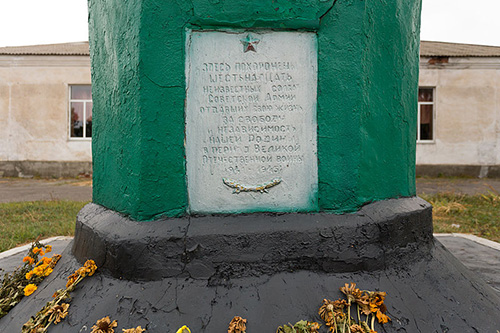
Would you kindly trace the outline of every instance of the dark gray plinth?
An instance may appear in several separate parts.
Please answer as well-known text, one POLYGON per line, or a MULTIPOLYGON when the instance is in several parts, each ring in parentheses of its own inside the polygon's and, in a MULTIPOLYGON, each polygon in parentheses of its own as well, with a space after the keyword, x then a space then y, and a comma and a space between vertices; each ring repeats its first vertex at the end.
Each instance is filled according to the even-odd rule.
POLYGON ((150 332, 173 332, 185 323, 195 332, 225 332, 232 317, 238 315, 248 319, 248 332, 274 332, 279 325, 303 319, 318 320, 317 311, 323 298, 336 299, 342 296, 337 289, 345 283, 356 282, 360 288, 388 292, 386 302, 392 322, 378 328, 377 332, 495 332, 500 326, 500 298, 493 290, 469 271, 432 238, 430 206, 418 197, 374 203, 351 215, 299 214, 194 217, 143 223, 135 222, 96 205, 87 205, 79 215, 74 247, 76 258, 67 250, 54 272, 30 298, 26 298, 0 321, 0 331, 15 331, 50 298, 55 289, 63 285, 66 277, 79 265, 77 259, 95 258, 100 266, 99 273, 83 282, 74 293, 69 315, 63 323, 51 328, 51 332, 88 332, 94 322, 107 314, 118 321, 120 329, 140 325, 150 332))

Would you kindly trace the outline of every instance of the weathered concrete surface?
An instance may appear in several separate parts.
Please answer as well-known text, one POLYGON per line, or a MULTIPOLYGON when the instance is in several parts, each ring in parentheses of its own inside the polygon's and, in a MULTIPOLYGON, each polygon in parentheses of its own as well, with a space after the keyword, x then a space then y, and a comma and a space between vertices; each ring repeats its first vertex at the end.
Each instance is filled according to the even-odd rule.
MULTIPOLYGON (((51 332, 76 332, 88 330, 97 320, 107 315, 118 321, 118 329, 140 325, 150 332, 171 332, 186 324, 195 332, 224 332, 233 316, 238 315, 248 319, 248 332, 272 332, 280 325, 302 319, 319 320, 317 312, 323 298, 336 299, 341 297, 338 288, 346 283, 355 282, 363 289, 388 291, 386 303, 391 321, 382 328, 377 324, 376 331, 421 333, 438 332, 494 332, 500 325, 500 317, 492 315, 500 312, 500 296, 463 266, 439 243, 428 239, 425 246, 412 253, 413 246, 402 248, 404 241, 391 238, 388 242, 399 242, 390 257, 404 250, 397 265, 374 267, 370 270, 342 271, 319 269, 291 269, 264 272, 238 265, 231 255, 240 249, 259 245, 245 242, 249 226, 244 224, 239 245, 226 247, 229 263, 224 279, 209 279, 203 272, 213 274, 195 258, 200 252, 215 256, 208 248, 191 244, 179 245, 186 249, 182 259, 185 263, 178 275, 150 281, 128 280, 109 275, 103 265, 96 275, 87 279, 75 290, 68 317, 61 323, 51 328, 51 332)), ((0 321, 0 331, 16 331, 50 299, 55 289, 63 287, 67 277, 80 265, 67 249, 54 272, 33 295, 25 299, 0 321)), ((365 219, 371 220, 374 227, 381 226, 380 237, 388 224, 381 219, 384 214, 392 214, 395 225, 413 224, 411 215, 377 209, 382 215, 377 218, 367 210, 365 216, 357 214, 361 227, 365 219)), ((370 239, 371 233, 352 234, 352 249, 334 249, 336 244, 349 244, 349 239, 324 238, 323 242, 330 243, 332 251, 347 251, 347 261, 353 258, 352 254, 365 246, 357 241, 370 239)), ((155 243, 148 239, 148 246, 137 251, 170 253, 169 243, 155 243)), ((148 222, 130 222, 126 224, 132 234, 135 227, 148 228, 148 222)), ((109 254, 107 260, 114 261, 115 249, 111 239, 106 250, 109 254)), ((299 253, 305 254, 304 249, 318 244, 295 242, 299 253)), ((199 230, 193 225, 192 235, 209 234, 210 230, 199 230)), ((153 270, 163 264, 149 261, 146 269, 153 270)), ((243 263, 251 259, 255 252, 240 256, 243 263)), ((281 239, 276 239, 275 248, 295 245, 280 243, 281 239)), ((105 224, 95 224, 96 231, 107 228, 105 224)), ((325 263, 336 253, 325 253, 325 263)), ((79 219, 90 218, 83 210, 79 219)), ((172 230, 173 234, 188 234, 180 230, 172 230)), ((198 241, 207 244, 206 239, 197 237, 198 241)), ((286 251, 274 255, 287 256, 286 251)), ((274 256, 261 258, 263 262, 274 256)), ((324 237, 331 234, 323 232, 324 237)), ((285 224, 278 228, 287 228, 285 224)))
POLYGON ((224 215, 188 216, 181 218, 166 218, 151 222, 137 222, 96 204, 88 204, 78 214, 75 231, 74 255, 83 262, 87 258, 95 259, 97 265, 108 271, 114 276, 134 280, 156 280, 186 273, 193 278, 207 279, 211 284, 217 284, 226 279, 275 274, 279 272, 305 270, 329 273, 362 271, 369 272, 379 269, 398 266, 405 262, 428 256, 432 238, 432 220, 430 204, 419 198, 404 198, 372 203, 353 214, 336 215, 332 214, 267 213, 240 215, 224 215))
POLYGON ((459 260, 468 268, 475 273, 482 276, 486 282, 496 290, 500 295, 500 244, 471 235, 451 234, 436 234, 436 239, 440 242, 459 260))
POLYGON ((4 179, 0 178, 0 202, 16 202, 27 201, 50 200, 61 200, 88 201, 92 201, 92 192, 91 181, 88 179, 61 179, 57 180, 37 179, 30 179, 12 178, 4 179))

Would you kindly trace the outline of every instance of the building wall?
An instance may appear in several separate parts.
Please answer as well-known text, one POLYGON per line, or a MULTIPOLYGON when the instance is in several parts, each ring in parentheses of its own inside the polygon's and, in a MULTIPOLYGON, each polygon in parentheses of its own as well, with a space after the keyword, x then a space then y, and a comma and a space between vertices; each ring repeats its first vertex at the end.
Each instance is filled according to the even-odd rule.
MULTIPOLYGON (((42 167, 41 161, 54 165, 60 162, 66 162, 64 168, 70 171, 71 165, 81 167, 78 172, 83 171, 90 168, 91 155, 91 139, 69 139, 69 114, 68 110, 69 84, 90 84, 90 62, 88 56, 8 56, 2 55, 0 59, 0 171, 5 176, 16 176, 20 174, 39 174, 34 170, 30 171, 27 162, 42 167)), ((56 171, 53 175, 68 175, 56 171)))
POLYGON ((419 87, 435 87, 434 124, 434 142, 417 143, 416 160, 417 166, 427 165, 444 166, 474 166, 478 176, 487 176, 488 169, 496 169, 500 163, 500 90, 500 58, 448 58, 444 63, 429 64, 429 58, 421 58, 419 82, 419 87))
MULTIPOLYGON (((69 114, 68 110, 69 84, 90 84, 90 61, 88 56, 12 56, 0 55, 0 176, 40 175, 45 176, 71 176, 91 171, 91 139, 69 139, 69 114)), ((417 143, 416 157, 417 173, 434 175, 443 174, 466 174, 478 176, 500 175, 500 58, 449 58, 445 61, 429 62, 430 58, 421 58, 420 65, 419 87, 435 87, 435 120, 434 141, 430 143, 417 143)))

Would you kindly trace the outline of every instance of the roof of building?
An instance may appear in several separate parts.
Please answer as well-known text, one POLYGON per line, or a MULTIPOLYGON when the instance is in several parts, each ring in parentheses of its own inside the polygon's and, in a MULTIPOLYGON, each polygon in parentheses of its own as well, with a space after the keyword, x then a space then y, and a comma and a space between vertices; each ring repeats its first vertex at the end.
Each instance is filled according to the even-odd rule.
MULTIPOLYGON (((420 56, 427 57, 500 57, 500 47, 496 46, 491 46, 467 44, 428 41, 421 41, 420 56)), ((0 55, 83 55, 81 56, 89 55, 89 42, 74 42, 72 43, 53 44, 43 45, 22 46, 10 47, 0 47, 0 55)))
POLYGON ((49 55, 88 56, 89 54, 89 42, 74 42, 72 43, 51 44, 41 45, 22 46, 8 47, 0 47, 0 55, 49 55))
POLYGON ((427 41, 421 41, 420 56, 425 57, 500 57, 500 47, 496 46, 491 46, 467 44, 427 41))

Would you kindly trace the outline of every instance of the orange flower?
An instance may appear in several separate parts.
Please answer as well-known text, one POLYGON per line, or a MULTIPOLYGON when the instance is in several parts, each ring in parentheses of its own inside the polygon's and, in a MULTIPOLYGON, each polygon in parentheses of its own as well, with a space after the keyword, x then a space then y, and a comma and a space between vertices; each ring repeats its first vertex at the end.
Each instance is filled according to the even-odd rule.
POLYGON ((46 265, 50 264, 52 260, 52 259, 47 257, 43 257, 39 262, 40 264, 40 262, 46 265))
POLYGON ((33 284, 28 284, 24 289, 24 295, 27 296, 31 295, 33 292, 37 290, 37 286, 33 284))
POLYGON ((94 261, 92 260, 87 260, 84 265, 85 272, 89 275, 87 276, 92 276, 95 272, 97 269, 97 267, 94 261))
POLYGON ((46 245, 45 248, 46 249, 46 253, 48 253, 52 251, 52 246, 50 245, 46 245))
POLYGON ((29 256, 25 256, 23 259, 23 262, 28 262, 31 266, 34 262, 34 259, 33 258, 29 256))
POLYGON ((42 256, 46 253, 43 250, 43 248, 34 247, 32 252, 35 254, 38 254, 42 256))

